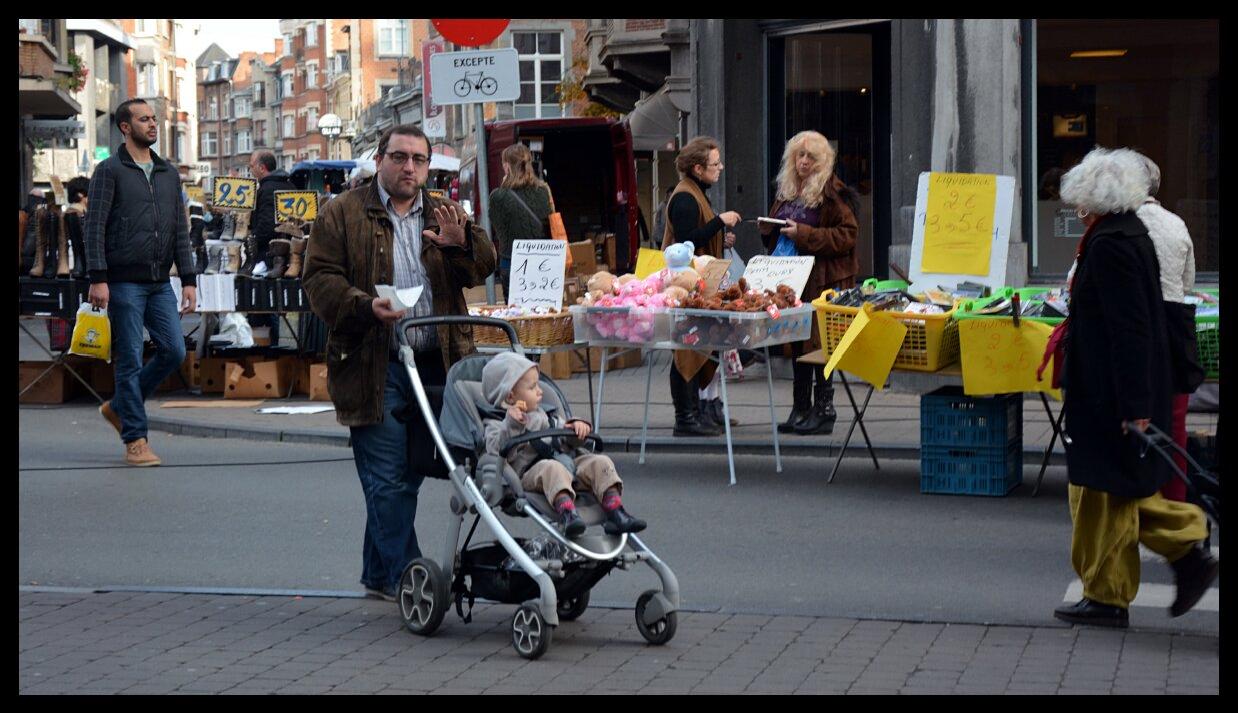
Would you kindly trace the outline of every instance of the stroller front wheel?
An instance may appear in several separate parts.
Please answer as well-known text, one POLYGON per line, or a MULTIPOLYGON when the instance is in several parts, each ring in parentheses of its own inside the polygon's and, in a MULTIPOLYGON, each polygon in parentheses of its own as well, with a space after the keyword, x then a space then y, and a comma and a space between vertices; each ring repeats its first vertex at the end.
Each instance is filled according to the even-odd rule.
POLYGON ((401 577, 398 591, 398 603, 405 626, 410 632, 424 636, 431 636, 441 624, 449 607, 450 587, 446 577, 434 561, 426 558, 418 558, 411 562, 406 568, 401 577))
POLYGON ((674 637, 677 627, 677 614, 673 611, 667 613, 661 618, 651 623, 645 623, 645 614, 649 603, 658 592, 649 589, 638 598, 635 608, 635 616, 638 629, 643 637, 652 645, 663 645, 667 643, 674 637))
POLYGON ((512 620, 512 639, 514 648, 521 657, 531 660, 541 657, 550 647, 553 629, 545 620, 538 609, 534 606, 525 604, 521 606, 515 613, 512 620))

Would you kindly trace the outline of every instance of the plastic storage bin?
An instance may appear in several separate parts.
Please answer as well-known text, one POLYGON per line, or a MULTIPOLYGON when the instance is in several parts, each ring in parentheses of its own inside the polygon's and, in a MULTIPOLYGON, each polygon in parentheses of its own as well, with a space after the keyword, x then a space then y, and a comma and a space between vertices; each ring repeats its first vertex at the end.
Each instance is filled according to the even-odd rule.
MULTIPOLYGON (((957 308, 942 314, 917 314, 894 312, 886 312, 907 326, 908 330, 893 367, 911 370, 933 372, 959 361, 959 345, 958 326, 954 318, 957 308)), ((816 311, 824 352, 827 358, 837 347, 860 308, 829 304, 829 299, 834 296, 835 290, 827 290, 811 303, 816 311)))
POLYGON ((577 306, 568 307, 572 317, 575 340, 595 345, 649 344, 670 341, 670 316, 664 308, 642 309, 628 306, 618 307, 577 306))
POLYGON ((1005 496, 1022 482, 1022 451, 1021 442, 1004 447, 921 446, 921 493, 997 496, 1005 496))
POLYGON ((959 386, 947 386, 922 396, 920 401, 921 421, 921 446, 1005 447, 1017 442, 1021 447, 1023 428, 1023 394, 1007 394, 981 398, 965 396, 959 386))
POLYGON ((670 308, 671 328, 671 340, 686 347, 703 350, 754 349, 769 345, 808 340, 811 336, 812 307, 806 306, 781 310, 778 318, 774 319, 768 312, 736 312, 679 308, 670 308))
POLYGON ((1220 347, 1219 316, 1196 316, 1196 333, 1199 364, 1204 368, 1208 379, 1219 379, 1219 355, 1220 347))

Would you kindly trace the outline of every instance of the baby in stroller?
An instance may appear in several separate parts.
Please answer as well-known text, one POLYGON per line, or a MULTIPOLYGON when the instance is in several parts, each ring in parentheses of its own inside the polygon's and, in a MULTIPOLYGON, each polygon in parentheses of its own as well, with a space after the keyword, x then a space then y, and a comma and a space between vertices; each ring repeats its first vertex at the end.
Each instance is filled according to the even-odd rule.
POLYGON ((573 476, 594 494, 607 516, 602 528, 607 534, 636 533, 646 529, 646 522, 628 514, 622 505, 623 484, 611 459, 605 455, 576 452, 590 432, 590 424, 579 419, 563 422, 540 408, 542 397, 537 364, 514 352, 504 352, 493 357, 482 370, 482 391, 486 400, 497 409, 505 410, 505 418, 484 418, 485 447, 488 453, 498 455, 503 445, 513 438, 526 432, 565 427, 575 431, 577 438, 559 438, 554 445, 543 439, 519 445, 507 455, 508 463, 519 476, 522 487, 543 493, 558 514, 567 536, 576 537, 586 532, 586 524, 576 511, 573 476))

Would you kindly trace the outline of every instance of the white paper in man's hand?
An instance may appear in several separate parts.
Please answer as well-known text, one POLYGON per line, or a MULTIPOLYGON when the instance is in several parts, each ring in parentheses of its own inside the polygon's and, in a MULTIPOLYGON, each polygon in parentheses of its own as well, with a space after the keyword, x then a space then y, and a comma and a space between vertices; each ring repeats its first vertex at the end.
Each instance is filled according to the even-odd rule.
POLYGON ((424 288, 423 286, 419 286, 398 290, 392 286, 388 285, 376 285, 376 290, 379 298, 388 298, 391 300, 392 308, 397 311, 406 311, 412 308, 418 301, 424 288))

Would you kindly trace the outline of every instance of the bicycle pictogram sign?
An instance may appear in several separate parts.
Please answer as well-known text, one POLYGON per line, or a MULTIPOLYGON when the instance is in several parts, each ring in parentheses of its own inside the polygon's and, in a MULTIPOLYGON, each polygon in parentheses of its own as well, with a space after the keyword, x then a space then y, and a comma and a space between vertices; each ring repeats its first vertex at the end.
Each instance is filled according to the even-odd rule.
POLYGON ((494 78, 485 76, 484 72, 467 72, 463 77, 454 83, 453 90, 456 96, 463 98, 468 96, 475 89, 485 96, 493 96, 498 89, 498 83, 494 78))

